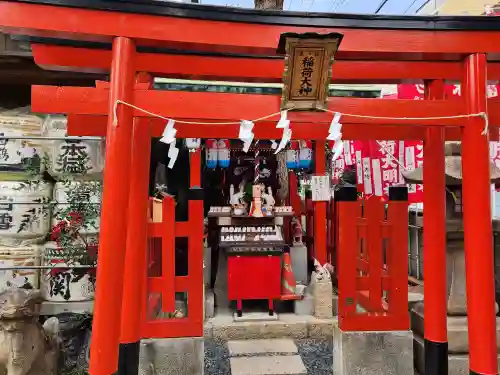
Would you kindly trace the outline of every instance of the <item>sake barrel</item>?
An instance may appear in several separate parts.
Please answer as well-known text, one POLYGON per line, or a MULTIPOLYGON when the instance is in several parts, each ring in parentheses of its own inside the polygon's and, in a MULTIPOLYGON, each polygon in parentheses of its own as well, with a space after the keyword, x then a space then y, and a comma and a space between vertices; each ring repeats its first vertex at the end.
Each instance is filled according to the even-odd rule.
MULTIPOLYGON (((90 263, 86 260, 88 253, 83 242, 79 242, 76 247, 78 249, 60 248, 56 242, 47 242, 43 247, 42 262, 43 265, 52 267, 51 269, 42 271, 40 281, 42 293, 45 300, 56 302, 67 302, 88 301, 94 299, 95 283, 95 268, 72 268, 72 266, 80 266, 90 263)), ((92 241, 91 237, 86 239, 92 241)))
POLYGON ((52 192, 52 185, 48 182, 31 180, 29 181, 0 181, 0 245, 7 246, 17 246, 37 243, 41 243, 50 230, 50 220, 51 208, 50 203, 52 192))
POLYGON ((14 287, 30 289, 39 289, 39 280, 40 270, 34 269, 3 269, 9 267, 40 266, 40 246, 36 245, 29 245, 31 246, 10 247, 0 246, 0 291, 4 291, 7 289, 14 287))
MULTIPOLYGON (((42 161, 46 152, 44 145, 40 140, 20 139, 0 139, 0 171, 39 173, 44 167, 42 161)), ((25 137, 40 137, 42 129, 43 119, 35 115, 19 114, 12 112, 6 112, 0 115, 0 136, 25 137)))
POLYGON ((99 232, 100 224, 102 181, 95 181, 79 180, 77 181, 71 181, 57 182, 54 187, 54 196, 52 222, 53 227, 57 225, 63 220, 69 223, 76 220, 80 234, 95 234, 99 232))
MULTIPOLYGON (((51 175, 56 176, 64 174, 79 175, 83 174, 88 175, 101 174, 104 167, 104 149, 105 143, 103 139, 95 140, 89 140, 84 138, 82 139, 60 140, 50 141, 48 149, 49 159, 49 163, 48 170, 51 175)), ((43 124, 43 135, 47 137, 63 137, 67 136, 67 120, 65 116, 59 115, 49 115, 43 124)))

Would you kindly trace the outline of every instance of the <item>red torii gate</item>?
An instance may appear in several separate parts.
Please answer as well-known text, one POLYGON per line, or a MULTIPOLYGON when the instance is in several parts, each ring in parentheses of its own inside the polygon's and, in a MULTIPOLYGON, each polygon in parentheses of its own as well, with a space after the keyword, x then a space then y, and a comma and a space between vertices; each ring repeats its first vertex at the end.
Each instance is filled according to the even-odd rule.
MULTIPOLYGON (((151 134, 145 128, 145 115, 126 106, 117 105, 118 126, 113 123, 113 113, 118 100, 178 119, 216 119, 220 121, 254 118, 278 111, 280 98, 271 96, 200 93, 155 92, 139 82, 134 86, 135 72, 144 71, 166 76, 272 82, 280 81, 284 62, 262 56, 274 56, 279 35, 285 32, 339 32, 345 35, 334 71, 334 82, 395 82, 423 79, 429 81, 427 101, 332 98, 329 103, 334 111, 370 116, 410 118, 459 116, 487 111, 491 128, 500 126, 500 103, 486 100, 486 79, 500 79, 499 63, 494 61, 499 51, 500 21, 496 18, 461 17, 431 18, 318 15, 255 12, 212 7, 154 2, 57 1, 57 7, 49 0, 0 1, 0 31, 36 37, 33 51, 36 62, 43 66, 80 70, 112 70, 109 87, 100 84, 93 88, 56 88, 36 87, 32 90, 34 111, 68 113, 72 135, 107 135, 107 145, 97 289, 93 336, 91 374, 108 375, 116 370, 121 324, 114 314, 122 303, 122 286, 125 254, 115 249, 126 249, 126 259, 139 259, 146 242, 147 194, 140 171, 147 163, 147 158, 137 155, 151 135, 159 135, 164 121, 150 119, 151 134), (442 80, 462 80, 463 96, 460 102, 443 101, 442 80), (134 242, 127 227, 138 234, 134 242), (68 46, 49 38, 63 38, 68 46), (112 51, 100 50, 112 44, 112 51), (131 177, 130 187, 122 183, 131 177), (174 50, 176 54, 160 54, 174 50)), ((470 368, 472 374, 497 374, 488 151, 488 138, 481 134, 485 122, 480 118, 436 120, 403 120, 358 119, 343 115, 344 139, 425 139, 425 164, 434 167, 425 171, 426 285, 426 344, 429 374, 446 374, 447 358, 444 196, 444 139, 463 139, 463 195, 469 319, 470 368)), ((323 113, 290 113, 294 137, 316 140, 316 159, 324 160, 324 142, 331 116, 323 113)), ((178 137, 237 137, 237 126, 198 126, 177 124, 178 137)), ((315 208, 315 249, 324 249, 326 205, 318 201, 315 208)), ((256 138, 275 139, 281 137, 273 122, 256 123, 254 131, 256 138)), ((137 332, 123 341, 132 343, 140 338, 137 332)), ((142 298, 137 290, 130 298, 138 302, 142 298)))

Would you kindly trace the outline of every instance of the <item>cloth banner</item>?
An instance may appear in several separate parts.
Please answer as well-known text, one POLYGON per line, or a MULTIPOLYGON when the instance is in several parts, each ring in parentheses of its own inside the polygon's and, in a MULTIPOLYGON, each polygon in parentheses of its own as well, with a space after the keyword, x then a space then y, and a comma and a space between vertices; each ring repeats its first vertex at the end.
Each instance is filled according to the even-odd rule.
MULTIPOLYGON (((403 170, 411 170, 423 166, 423 142, 417 141, 381 140, 377 141, 344 141, 344 152, 332 165, 333 181, 337 181, 340 174, 346 166, 356 166, 358 185, 363 185, 365 195, 369 197, 373 195, 387 199, 389 186, 398 185, 404 183, 402 175, 403 170)), ((389 99, 424 100, 424 84, 402 84, 397 86, 397 96, 393 94, 382 97, 389 99)), ((423 203, 423 185, 409 185, 409 203, 423 203)), ((500 168, 500 142, 490 142, 490 156, 493 162, 500 168)), ((445 99, 453 100, 460 97, 460 85, 445 85, 445 99)), ((500 85, 487 85, 487 94, 489 98, 498 96, 500 85)))

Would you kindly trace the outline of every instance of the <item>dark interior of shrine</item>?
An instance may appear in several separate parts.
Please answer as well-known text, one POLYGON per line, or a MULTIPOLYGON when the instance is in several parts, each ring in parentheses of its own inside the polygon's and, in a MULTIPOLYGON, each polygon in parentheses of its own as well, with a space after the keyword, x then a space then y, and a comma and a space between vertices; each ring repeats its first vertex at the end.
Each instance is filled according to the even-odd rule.
MULTIPOLYGON (((184 139, 177 140, 177 146, 180 151, 172 170, 164 166, 168 165, 168 145, 155 138, 152 142, 150 170, 150 195, 154 197, 161 185, 165 185, 167 193, 174 196, 176 201, 176 220, 185 222, 188 218, 188 192, 190 184, 189 167, 189 149, 184 146, 184 139), (159 173, 159 169, 165 171, 159 173)), ((242 181, 248 182, 254 180, 255 147, 251 148, 248 153, 242 152, 240 140, 232 140, 229 168, 220 168, 210 169, 206 167, 205 158, 205 153, 202 153, 202 183, 205 197, 204 201, 205 217, 211 206, 222 206, 228 204, 230 185, 238 186, 242 181)), ((259 141, 258 145, 260 164, 260 181, 275 192, 279 190, 281 186, 277 175, 278 161, 269 141, 259 141)), ((179 276, 188 275, 187 238, 176 238, 176 274, 179 276)), ((212 274, 215 279, 218 251, 214 248, 212 252, 212 274)), ((211 235, 218 232, 211 230, 211 226, 209 221, 209 243, 216 244, 216 239, 211 235)), ((212 279, 212 284, 216 281, 212 279)))

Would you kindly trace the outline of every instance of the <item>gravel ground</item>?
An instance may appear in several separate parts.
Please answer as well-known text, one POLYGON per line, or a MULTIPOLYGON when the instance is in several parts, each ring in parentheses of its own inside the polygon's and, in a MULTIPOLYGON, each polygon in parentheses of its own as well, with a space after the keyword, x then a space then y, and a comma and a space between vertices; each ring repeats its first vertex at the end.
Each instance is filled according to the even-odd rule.
MULTIPOLYGON (((333 348, 331 339, 304 339, 295 341, 298 351, 308 372, 308 375, 332 375, 333 357, 333 348)), ((231 375, 230 364, 229 360, 230 356, 225 342, 207 339, 205 341, 205 375, 231 375)), ((269 355, 275 355, 280 353, 274 353, 269 355)))
POLYGON ((324 339, 320 340, 316 339, 307 339, 303 340, 295 340, 300 355, 308 372, 308 375, 332 375, 333 359, 333 344, 332 339, 324 339))
POLYGON ((208 339, 205 339, 204 347, 205 347, 204 371, 204 375, 231 375, 230 364, 229 360, 230 356, 227 346, 225 342, 208 339))

